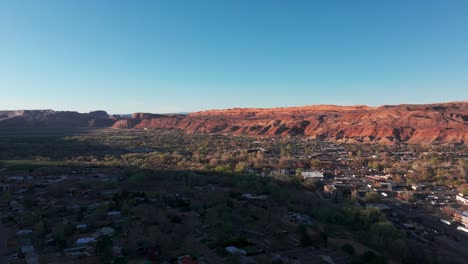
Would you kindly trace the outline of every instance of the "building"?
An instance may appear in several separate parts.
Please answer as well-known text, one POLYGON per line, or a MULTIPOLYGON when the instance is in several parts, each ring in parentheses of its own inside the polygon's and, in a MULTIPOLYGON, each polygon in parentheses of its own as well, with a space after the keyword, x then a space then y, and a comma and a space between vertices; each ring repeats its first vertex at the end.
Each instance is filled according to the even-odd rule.
POLYGON ((178 257, 177 262, 177 264, 197 264, 198 262, 192 258, 193 257, 189 255, 186 255, 178 257))
POLYGON ((460 211, 456 211, 458 212, 455 212, 454 217, 453 216, 454 221, 458 222, 465 226, 466 227, 468 227, 468 211, 463 211, 465 212, 460 211))
POLYGON ((2 192, 6 192, 10 191, 10 185, 8 184, 0 184, 0 193, 2 192))
POLYGON ((323 189, 325 194, 328 198, 334 199, 338 199, 342 197, 342 195, 341 191, 337 189, 335 185, 324 185, 323 189))
POLYGON ((268 198, 268 196, 266 195, 255 195, 248 193, 246 193, 242 195, 242 198, 249 200, 267 200, 268 198))
POLYGON ((460 194, 456 196, 456 200, 460 203, 464 204, 468 204, 468 197, 466 197, 461 194, 460 194))
POLYGON ((233 246, 229 246, 225 248, 226 252, 227 252, 232 255, 243 255, 245 256, 247 254, 245 250, 237 248, 238 247, 233 246))
POLYGON ((317 171, 304 171, 306 172, 302 172, 301 174, 304 180, 305 179, 323 179, 324 177, 322 173, 317 171))

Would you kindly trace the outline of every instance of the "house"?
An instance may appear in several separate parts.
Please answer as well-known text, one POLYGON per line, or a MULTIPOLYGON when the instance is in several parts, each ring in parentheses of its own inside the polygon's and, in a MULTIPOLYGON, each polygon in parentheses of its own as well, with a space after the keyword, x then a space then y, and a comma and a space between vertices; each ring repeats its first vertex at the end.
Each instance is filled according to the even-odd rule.
POLYGON ((101 228, 97 230, 96 229, 96 233, 97 233, 101 236, 112 236, 114 233, 115 232, 113 228, 109 227, 105 227, 101 228))
POLYGON ((234 246, 229 246, 225 248, 226 252, 227 252, 232 255, 243 255, 245 256, 247 254, 245 250, 240 249, 234 246))
POLYGON ((256 261, 253 259, 249 257, 242 255, 240 255, 238 259, 238 263, 241 264, 256 264, 256 261))
POLYGON ((468 204, 468 197, 466 197, 462 194, 460 194, 456 196, 456 200, 460 203, 464 204, 468 204))
POLYGON ((266 195, 255 195, 248 193, 246 193, 242 195, 242 198, 249 200, 267 200, 268 198, 268 196, 266 195))
POLYGON ((28 229, 23 229, 25 230, 20 230, 16 232, 16 235, 19 237, 25 237, 31 235, 33 231, 28 229))
POLYGON ((198 262, 192 258, 193 257, 189 255, 186 255, 178 257, 177 262, 177 264, 197 264, 198 262))
POLYGON ((465 226, 466 227, 468 227, 468 211, 463 211, 465 212, 460 211, 456 211, 458 212, 455 212, 453 217, 454 221, 458 222, 465 226))
POLYGON ((393 184, 389 182, 382 182, 381 184, 380 182, 380 187, 381 189, 385 189, 389 191, 393 191, 394 187, 394 184, 393 184))
POLYGON ((293 222, 300 224, 309 225, 312 223, 311 217, 305 214, 295 213, 290 212, 289 215, 289 219, 293 222))
POLYGON ((425 185, 419 184, 417 185, 412 185, 411 188, 415 191, 423 191, 426 187, 425 185))
POLYGON ((340 195, 340 191, 333 185, 324 185, 324 192, 329 198, 333 199, 337 199, 340 195))
POLYGON ((27 254, 35 251, 34 247, 31 245, 25 245, 27 246, 22 246, 20 249, 21 253, 23 254, 27 254))
POLYGON ((112 212, 108 212, 107 215, 108 219, 111 220, 116 220, 120 219, 121 215, 122 214, 118 211, 110 211, 112 212))
POLYGON ((75 227, 75 229, 81 232, 86 231, 88 227, 87 224, 77 224, 75 227))
POLYGON ((10 191, 11 187, 9 184, 0 184, 0 193, 3 192, 5 192, 10 191))
POLYGON ((272 175, 276 175, 274 174, 281 175, 291 175, 291 171, 286 169, 282 169, 278 170, 273 170, 269 173, 272 175))
POLYGON ((25 255, 25 263, 28 264, 39 264, 39 258, 38 254, 34 251, 30 252, 26 254, 25 255))
POLYGON ((324 177, 322 173, 317 171, 305 171, 301 173, 301 175, 303 178, 304 179, 323 179, 324 177))
POLYGON ((85 238, 80 238, 76 241, 76 245, 79 246, 88 245, 93 243, 97 241, 96 240, 94 237, 83 237, 85 238))

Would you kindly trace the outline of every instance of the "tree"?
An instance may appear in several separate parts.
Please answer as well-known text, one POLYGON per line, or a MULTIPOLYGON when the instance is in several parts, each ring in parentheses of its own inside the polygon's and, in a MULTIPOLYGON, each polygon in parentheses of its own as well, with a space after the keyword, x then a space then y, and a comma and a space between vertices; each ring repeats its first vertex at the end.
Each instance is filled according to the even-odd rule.
POLYGON ((345 244, 341 247, 342 251, 343 251, 349 254, 349 255, 353 255, 355 254, 355 250, 353 246, 351 244, 347 243, 345 244))
POLYGON ((280 201, 281 199, 281 190, 278 184, 271 182, 267 184, 266 188, 268 193, 274 201, 280 201))
POLYGON ((244 172, 245 171, 247 166, 245 162, 238 162, 235 167, 235 172, 240 173, 244 172))
POLYGON ((296 175, 297 177, 301 177, 302 176, 303 168, 297 168, 296 171, 296 175))
POLYGON ((112 263, 113 253, 113 243, 110 237, 106 236, 100 239, 99 239, 96 245, 95 252, 95 254, 101 258, 102 263, 112 263))
POLYGON ((312 167, 319 167, 321 164, 320 160, 316 159, 314 161, 313 159, 310 163, 312 167))
POLYGON ((35 226, 34 224, 34 233, 37 237, 42 239, 46 235, 47 229, 46 225, 45 225, 44 221, 40 220, 35 226))
POLYGON ((373 224, 369 230, 370 242, 374 245, 379 248, 388 248, 392 243, 394 241, 398 239, 404 238, 404 234, 396 228, 389 222, 378 222, 373 224))
POLYGON ((379 194, 376 192, 367 192, 365 195, 365 201, 368 203, 375 203, 380 202, 381 198, 379 194))
POLYGON ((468 195, 468 183, 467 183, 460 185, 458 188, 459 193, 462 193, 464 195, 468 195))
POLYGON ((302 224, 298 226, 298 228, 297 232, 300 237, 300 241, 302 246, 305 247, 312 245, 313 242, 311 238, 305 225, 302 224))
POLYGON ((66 247, 65 230, 65 228, 63 224, 61 224, 59 225, 54 227, 52 231, 52 233, 56 242, 58 246, 58 247, 62 249, 66 247))

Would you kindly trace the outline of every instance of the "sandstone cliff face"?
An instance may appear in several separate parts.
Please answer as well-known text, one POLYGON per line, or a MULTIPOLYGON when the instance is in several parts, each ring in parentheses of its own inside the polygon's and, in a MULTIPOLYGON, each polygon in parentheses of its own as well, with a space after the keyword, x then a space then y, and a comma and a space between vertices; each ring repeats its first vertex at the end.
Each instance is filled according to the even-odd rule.
POLYGON ((272 136, 295 136, 299 135, 339 142, 368 142, 391 143, 401 142, 412 143, 436 143, 443 142, 468 144, 468 102, 422 105, 404 105, 375 107, 359 106, 351 106, 347 107, 326 105, 299 107, 263 109, 255 108, 239 108, 223 110, 212 110, 199 112, 186 115, 157 115, 137 114, 131 119, 117 121, 113 127, 118 128, 151 129, 176 129, 191 133, 227 133, 239 135, 272 136))
POLYGON ((81 113, 69 111, 37 110, 22 110, 18 111, 0 111, 0 131, 13 131, 23 132, 26 130, 39 130, 43 129, 56 130, 70 130, 76 128, 100 128, 112 126, 115 122, 115 118, 110 116, 104 111, 97 111, 89 113, 81 113))
POLYGON ((422 105, 403 105, 374 107, 362 106, 339 106, 325 105, 298 107, 262 109, 258 108, 239 108, 223 110, 212 110, 193 113, 186 115, 168 115, 141 113, 136 113, 130 118, 123 118, 119 116, 110 116, 104 111, 97 111, 89 113, 68 112, 47 110, 0 111, 0 132, 16 133, 28 131, 72 131, 90 128, 105 128, 112 127, 118 129, 175 129, 190 133, 226 133, 238 135, 269 136, 303 136, 339 142, 360 142, 393 143, 399 142, 414 143, 459 143, 468 144, 468 102, 422 105))

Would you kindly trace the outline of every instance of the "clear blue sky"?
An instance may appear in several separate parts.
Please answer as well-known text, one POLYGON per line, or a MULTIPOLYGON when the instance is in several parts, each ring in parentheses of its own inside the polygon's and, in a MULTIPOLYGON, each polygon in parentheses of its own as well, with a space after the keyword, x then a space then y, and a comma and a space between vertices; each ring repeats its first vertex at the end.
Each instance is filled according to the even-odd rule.
POLYGON ((407 103, 423 103, 468 100, 468 1, 416 0, 370 1, 296 1, 252 0, 220 1, 186 0, 151 1, 39 0, 30 1, 14 0, 0 0, 0 109, 44 109, 89 111, 103 108, 112 113, 193 111, 213 108, 286 106, 320 104, 336 104, 345 105, 364 104, 373 105, 407 103))

